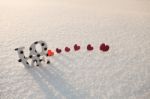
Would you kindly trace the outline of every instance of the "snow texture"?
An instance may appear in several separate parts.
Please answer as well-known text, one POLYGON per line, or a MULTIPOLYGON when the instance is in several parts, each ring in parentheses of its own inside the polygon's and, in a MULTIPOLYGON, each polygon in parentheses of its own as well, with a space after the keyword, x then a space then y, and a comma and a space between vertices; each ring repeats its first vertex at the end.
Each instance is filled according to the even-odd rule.
POLYGON ((0 0, 0 99, 150 99, 150 0, 0 0), (25 68, 22 64, 17 62, 18 58, 17 52, 14 51, 15 48, 23 46, 25 47, 25 55, 29 55, 29 47, 33 42, 40 40, 47 42, 49 49, 55 50, 56 47, 63 49, 67 46, 71 48, 71 52, 67 53, 63 51, 61 54, 55 54, 52 58, 50 56, 51 64, 32 68, 25 68), (110 46, 110 50, 106 52, 99 51, 99 45, 104 42, 110 46), (76 53, 73 49, 73 45, 77 43, 81 46, 81 50, 76 53), (94 51, 88 52, 85 47, 90 43, 94 46, 94 51))

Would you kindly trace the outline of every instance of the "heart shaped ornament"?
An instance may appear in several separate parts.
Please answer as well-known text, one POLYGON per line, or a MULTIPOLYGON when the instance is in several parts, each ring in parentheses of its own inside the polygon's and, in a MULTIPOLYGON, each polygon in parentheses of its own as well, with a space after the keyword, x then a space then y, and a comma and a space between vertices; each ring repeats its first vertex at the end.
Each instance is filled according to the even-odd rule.
POLYGON ((107 52, 109 49, 109 45, 107 45, 104 43, 103 42, 100 46, 100 50, 104 52, 107 52))
POLYGON ((91 51, 95 48, 90 44, 87 45, 87 50, 90 51, 91 51))
POLYGON ((56 47, 56 52, 59 53, 63 52, 62 51, 61 49, 57 48, 56 47))
POLYGON ((76 44, 74 46, 74 50, 76 51, 80 50, 80 46, 76 44))
POLYGON ((65 47, 65 51, 68 52, 70 52, 70 48, 69 47, 65 47))
POLYGON ((49 56, 53 56, 54 54, 55 53, 51 50, 48 50, 47 55, 49 56))

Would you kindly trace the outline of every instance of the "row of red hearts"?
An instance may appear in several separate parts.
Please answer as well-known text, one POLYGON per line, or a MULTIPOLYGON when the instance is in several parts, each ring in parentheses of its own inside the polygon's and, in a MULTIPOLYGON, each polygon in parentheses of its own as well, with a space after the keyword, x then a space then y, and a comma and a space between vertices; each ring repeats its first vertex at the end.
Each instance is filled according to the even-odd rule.
MULTIPOLYGON (((102 52, 106 52, 110 49, 109 45, 104 44, 106 43, 102 43, 99 48, 99 50, 104 51, 102 52)), ((90 44, 87 45, 87 50, 90 51, 94 50, 94 47, 90 44)), ((81 49, 81 47, 79 45, 75 44, 74 46, 74 50, 77 51, 81 49)), ((48 50, 48 56, 53 56, 54 54, 55 53, 50 50, 48 50)), ((65 52, 70 52, 72 50, 68 47, 65 47, 64 51, 65 49, 65 52)), ((63 51, 59 48, 56 48, 56 51, 58 54, 62 52, 63 51)))

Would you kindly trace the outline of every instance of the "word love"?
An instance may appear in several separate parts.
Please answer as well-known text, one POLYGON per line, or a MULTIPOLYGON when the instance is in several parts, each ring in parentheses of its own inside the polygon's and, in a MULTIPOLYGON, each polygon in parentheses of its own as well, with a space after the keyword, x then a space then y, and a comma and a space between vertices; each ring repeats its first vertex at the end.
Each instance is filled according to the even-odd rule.
POLYGON ((36 42, 35 42, 32 44, 31 45, 29 48, 29 50, 30 52, 28 57, 27 58, 24 54, 24 49, 25 47, 16 48, 15 51, 19 52, 18 53, 18 55, 20 59, 19 58, 18 62, 22 62, 22 63, 25 67, 40 66, 42 65, 42 62, 47 62, 48 65, 50 62, 48 59, 45 58, 48 56, 53 56, 54 54, 54 52, 50 50, 47 49, 47 44, 43 41, 38 41, 36 42), (36 50, 38 43, 41 47, 42 51, 41 52, 37 51, 37 48, 36 50), (29 62, 27 61, 31 60, 31 61, 30 65, 29 62))
MULTIPOLYGON (((45 63, 50 64, 50 60, 48 59, 47 58, 47 57, 54 56, 54 52, 52 50, 48 50, 48 48, 47 44, 43 41, 37 41, 32 44, 31 45, 29 48, 30 53, 29 54, 27 57, 24 55, 24 51, 25 47, 16 48, 15 51, 19 52, 18 53, 19 58, 18 62, 22 62, 22 64, 26 67, 41 66, 42 66, 43 62, 45 65, 45 63), (39 51, 38 52, 37 47, 39 44, 41 48, 41 51, 39 51), (29 64, 29 60, 31 60, 30 62, 29 64)), ((107 52, 109 49, 109 45, 104 44, 106 43, 101 43, 103 44, 100 44, 99 50, 105 52, 107 52)), ((74 51, 78 51, 82 48, 79 45, 75 44, 73 48, 74 48, 74 51)), ((90 44, 87 45, 87 50, 90 51, 94 50, 94 47, 90 44)), ((55 52, 59 54, 62 53, 62 49, 58 48, 56 48, 55 52)), ((71 50, 71 48, 67 47, 65 47, 64 50, 66 52, 70 52, 71 50)))

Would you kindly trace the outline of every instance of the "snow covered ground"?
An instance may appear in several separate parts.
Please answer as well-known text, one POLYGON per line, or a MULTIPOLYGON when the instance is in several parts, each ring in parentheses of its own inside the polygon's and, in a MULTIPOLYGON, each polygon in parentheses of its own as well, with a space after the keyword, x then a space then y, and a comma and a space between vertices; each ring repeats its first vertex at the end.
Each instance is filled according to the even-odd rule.
POLYGON ((150 99, 150 0, 4 0, 0 0, 0 99, 150 99), (29 54, 28 48, 33 42, 39 40, 44 40, 48 45, 49 49, 54 49, 58 47, 63 49, 66 46, 72 47, 75 43, 80 44, 82 48, 79 52, 72 51, 68 53, 57 54, 50 58, 52 63, 53 64, 36 67, 29 69, 25 68, 22 64, 17 62, 18 56, 14 49, 21 46, 25 46, 25 55, 29 54), (110 50, 106 53, 99 51, 99 46, 102 42, 109 44, 110 50), (88 52, 85 47, 90 43, 95 47, 94 51, 88 52))

